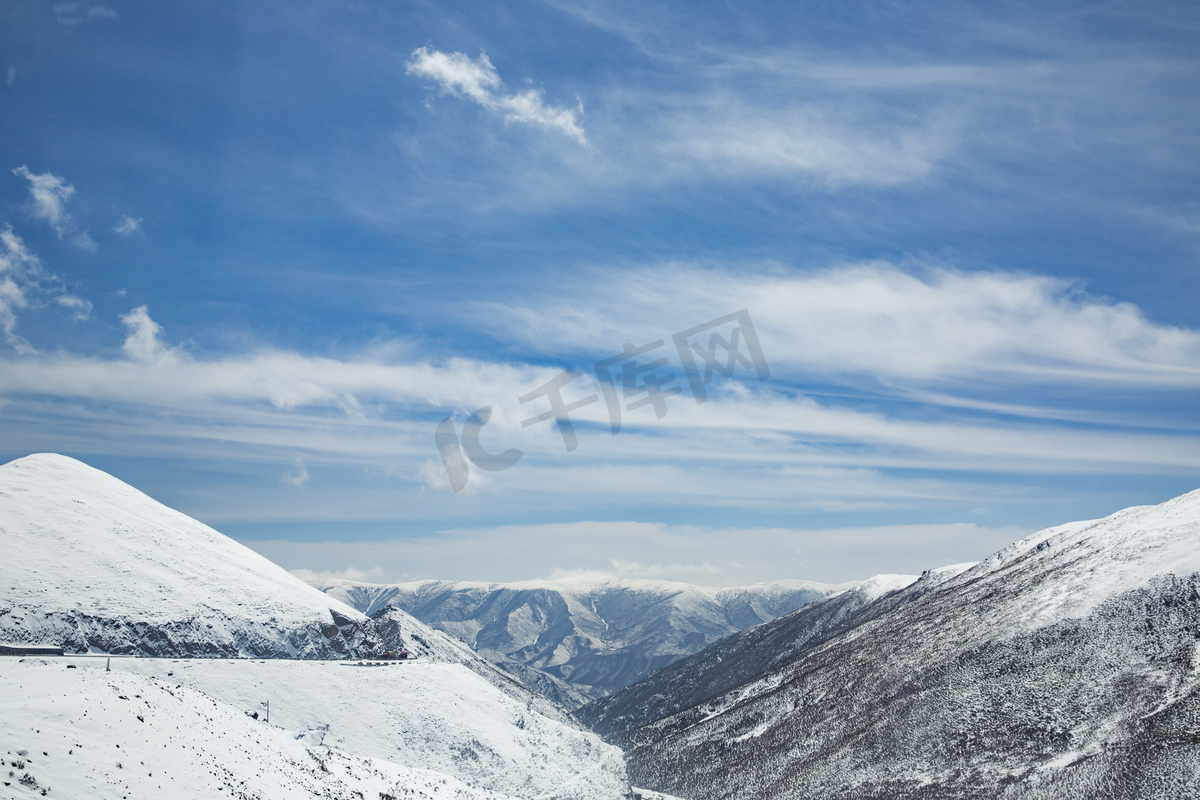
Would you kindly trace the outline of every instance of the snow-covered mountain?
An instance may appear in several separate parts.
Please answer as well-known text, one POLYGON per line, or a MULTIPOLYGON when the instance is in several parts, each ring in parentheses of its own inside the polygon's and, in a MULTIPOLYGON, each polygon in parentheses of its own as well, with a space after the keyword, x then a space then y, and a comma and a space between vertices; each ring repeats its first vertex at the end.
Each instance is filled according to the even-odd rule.
POLYGON ((668 581, 576 577, 556 580, 495 583, 428 581, 383 585, 338 580, 319 585, 324 592, 370 615, 389 607, 400 608, 433 627, 468 643, 480 654, 523 680, 526 684, 568 706, 578 706, 635 681, 734 632, 779 616, 855 584, 837 586, 794 580, 720 589, 668 581))
POLYGON ((383 647, 377 631, 360 612, 315 591, 278 566, 205 525, 159 503, 121 481, 73 459, 53 454, 36 454, 0 466, 0 538, 5 556, 0 562, 0 638, 66 646, 69 652, 95 651, 149 655, 332 658, 361 655, 383 647))
POLYGON ((1200 498, 1199 490, 1161 505, 1127 509, 1103 520, 1068 524, 1036 534, 976 564, 934 570, 917 579, 879 580, 882 595, 863 586, 740 634, 585 709, 582 715, 625 747, 634 782, 694 800, 737 798, 1064 798, 1087 797, 1170 798, 1200 797, 1200 498))
POLYGON ((151 773, 170 775, 187 787, 193 779, 212 790, 175 796, 214 796, 224 786, 245 797, 320 796, 406 797, 400 778, 414 772, 418 796, 548 798, 601 800, 628 793, 621 753, 582 727, 559 707, 523 686, 459 642, 390 606, 369 617, 302 582, 274 564, 199 522, 161 505, 118 480, 69 458, 43 454, 20 459, 0 468, 0 640, 65 646, 69 653, 117 653, 160 658, 113 658, 113 671, 105 674, 102 659, 76 658, 71 672, 58 660, 0 658, 0 702, 11 751, 28 750, 30 765, 44 763, 34 753, 54 751, 53 767, 33 775, 38 782, 69 774, 88 789, 62 795, 125 797, 135 785, 151 797, 151 773), (299 771, 281 784, 295 791, 247 790, 244 785, 272 785, 239 769, 259 758, 274 772, 299 771), (358 667, 353 660, 384 647, 404 646, 418 658, 381 667, 358 667), (271 728, 248 728, 245 714, 267 700, 271 705, 271 728), (115 771, 120 743, 142 755, 130 773, 115 771), (208 778, 196 772, 193 756, 209 769, 208 778), (93 749, 114 747, 98 761, 92 760, 93 749), (124 701, 146 709, 126 715, 124 701), (68 741, 80 742, 83 755, 73 753, 68 741))

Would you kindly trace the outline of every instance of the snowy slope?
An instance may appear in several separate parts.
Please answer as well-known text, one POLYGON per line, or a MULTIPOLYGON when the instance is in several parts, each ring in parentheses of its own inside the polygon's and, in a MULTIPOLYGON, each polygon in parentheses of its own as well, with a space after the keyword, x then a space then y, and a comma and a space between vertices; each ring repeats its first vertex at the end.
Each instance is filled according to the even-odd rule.
POLYGON ((245 711, 262 711, 269 702, 270 722, 294 732, 308 743, 319 743, 360 756, 386 760, 447 774, 468 784, 519 797, 572 798, 580 800, 622 797, 627 789, 621 752, 565 718, 548 718, 522 700, 503 693, 459 665, 420 660, 367 667, 354 662, 124 659, 113 662, 113 672, 131 673, 184 684, 245 711))
POLYGON ((386 800, 404 797, 464 800, 502 800, 510 796, 467 785, 450 775, 355 755, 298 737, 294 732, 250 718, 241 710, 175 680, 146 677, 118 668, 106 674, 101 660, 48 661, 0 659, 0 748, 4 761, 3 798, 92 798, 102 800, 164 797, 208 798, 231 797, 260 800, 291 800, 302 797, 356 797, 386 800))
POLYGON ((569 706, 577 706, 627 684, 738 630, 774 618, 854 584, 835 586, 796 580, 720 589, 675 582, 578 577, 566 579, 495 584, 472 582, 425 581, 385 586, 337 580, 320 586, 325 592, 369 614, 388 606, 401 608, 419 619, 470 644, 479 653, 533 687, 569 706))
MULTIPOLYGON (((908 586, 882 595, 764 671, 631 731, 616 717, 638 713, 634 705, 607 717, 625 745, 634 782, 695 800, 714 798, 1055 798, 1091 797, 1172 798, 1200 795, 1200 494, 1196 491, 1158 506, 1127 509, 1103 520, 1066 525, 1039 533, 977 564, 932 571, 908 586)), ((704 680, 717 687, 725 677, 719 668, 704 680)), ((797 618, 837 602, 835 598, 792 616, 797 618)), ((670 704, 650 696, 659 709, 670 704)))
POLYGON ((207 526, 161 504, 115 478, 72 459, 54 454, 36 454, 0 466, 0 540, 5 556, 0 562, 0 639, 64 645, 71 651, 92 650, 170 655, 247 655, 281 657, 341 657, 375 650, 380 644, 359 612, 316 591, 266 559, 207 526))

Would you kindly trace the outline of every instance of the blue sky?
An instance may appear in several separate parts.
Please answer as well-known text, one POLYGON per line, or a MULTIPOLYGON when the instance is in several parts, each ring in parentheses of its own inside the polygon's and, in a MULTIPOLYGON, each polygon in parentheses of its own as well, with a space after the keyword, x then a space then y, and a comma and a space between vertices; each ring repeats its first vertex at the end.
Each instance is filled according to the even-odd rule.
POLYGON ((48 3, 14 0, 0 14, 0 456, 59 451, 100 467, 306 574, 511 580, 588 571, 723 584, 787 577, 837 581, 979 558, 1028 531, 1200 488, 1200 103, 1200 10, 1190 3, 807 4, 517 3, 48 3), (572 368, 567 401, 602 396, 593 363, 660 339, 680 393, 625 412, 616 436, 600 399, 572 413, 578 445, 569 453, 553 423, 520 424, 550 406, 517 399, 572 368), (671 335, 746 308, 771 374, 715 375, 700 405, 688 388, 671 335), (492 473, 471 465, 466 489, 453 493, 433 432, 449 416, 458 436, 471 412, 492 408, 479 440, 486 452, 522 451, 513 467, 492 473))

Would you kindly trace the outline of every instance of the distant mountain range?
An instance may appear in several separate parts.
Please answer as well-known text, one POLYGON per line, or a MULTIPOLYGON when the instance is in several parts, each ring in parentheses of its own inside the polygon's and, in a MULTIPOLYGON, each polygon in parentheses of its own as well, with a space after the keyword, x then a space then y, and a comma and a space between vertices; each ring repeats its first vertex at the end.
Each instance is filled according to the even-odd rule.
POLYGON ((1200 495, 1199 490, 1161 505, 1126 509, 1103 520, 1074 523, 1042 531, 980 562, 930 571, 919 577, 885 576, 724 640, 581 709, 577 715, 625 750, 633 782, 693 800, 1005 798, 1009 800, 1094 797, 1162 799, 1200 796, 1200 495))
POLYGON ((480 654, 534 688, 568 707, 577 707, 638 680, 737 631, 770 620, 856 584, 832 585, 796 580, 717 589, 676 582, 579 577, 556 580, 497 583, 426 581, 389 585, 334 580, 318 586, 328 594, 370 616, 388 607, 402 609, 430 626, 467 642, 480 654))
POLYGON ((607 800, 629 794, 622 756, 550 701, 526 688, 453 638, 430 628, 394 606, 376 610, 370 617, 315 589, 238 543, 98 470, 64 456, 40 453, 0 466, 0 641, 62 646, 70 653, 163 657, 114 659, 73 658, 0 658, 0 745, 22 791, 51 787, 55 796, 370 797, 550 798, 607 800), (416 660, 376 668, 355 664, 385 648, 408 648, 416 660), (246 714, 264 712, 269 702, 271 727, 246 714))

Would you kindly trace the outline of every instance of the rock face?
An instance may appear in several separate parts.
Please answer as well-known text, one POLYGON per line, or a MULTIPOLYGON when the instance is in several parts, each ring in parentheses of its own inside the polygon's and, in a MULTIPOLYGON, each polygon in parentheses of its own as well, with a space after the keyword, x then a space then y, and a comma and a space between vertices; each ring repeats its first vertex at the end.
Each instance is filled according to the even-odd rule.
POLYGON ((571 578, 560 580, 496 584, 431 581, 386 586, 337 580, 320 586, 326 593, 368 614, 386 607, 398 607, 433 627, 465 641, 480 654, 539 691, 572 708, 627 685, 738 630, 769 620, 847 587, 799 581, 782 581, 738 588, 716 589, 666 581, 571 578))
POLYGON ((936 571, 871 599, 846 592, 730 639, 583 710, 582 716, 626 749, 633 783, 695 800, 723 798, 1065 798, 1086 797, 1173 798, 1200 795, 1200 491, 1157 506, 1128 509, 1103 520, 1066 525, 1038 533, 977 564, 936 571))

